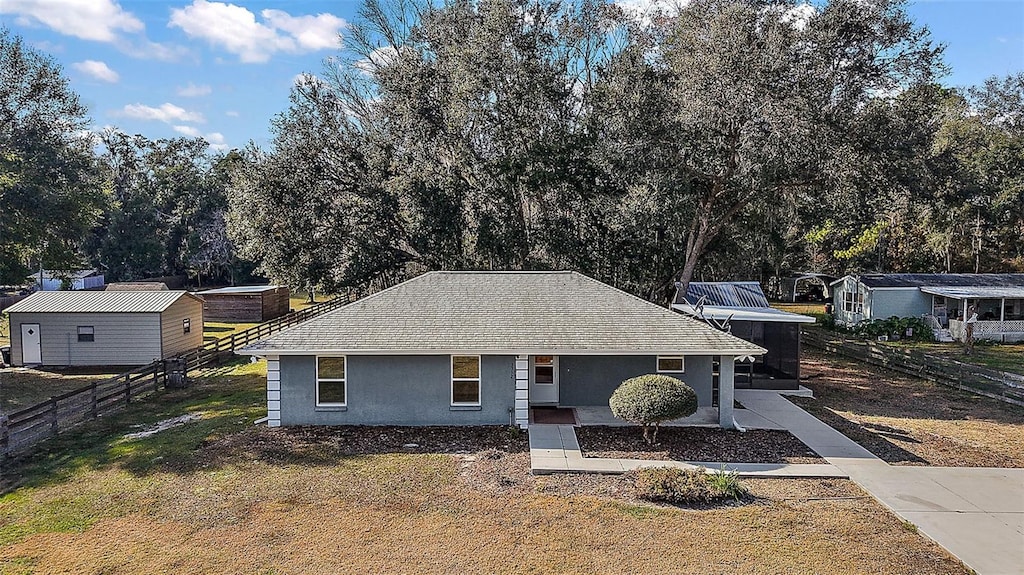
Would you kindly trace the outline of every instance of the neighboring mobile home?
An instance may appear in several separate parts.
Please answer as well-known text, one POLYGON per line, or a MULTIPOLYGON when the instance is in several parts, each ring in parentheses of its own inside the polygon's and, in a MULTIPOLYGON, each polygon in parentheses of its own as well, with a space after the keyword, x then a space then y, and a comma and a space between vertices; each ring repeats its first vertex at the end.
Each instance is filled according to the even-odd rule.
POLYGON ((759 283, 752 282, 691 282, 685 293, 677 289, 672 308, 764 348, 768 351, 754 362, 737 365, 736 388, 773 389, 799 389, 801 344, 800 325, 815 322, 813 317, 787 312, 770 307, 759 283))
POLYGON ((971 307, 977 315, 974 331, 975 338, 1008 341, 1024 341, 1024 274, 1013 274, 879 274, 849 275, 833 283, 835 316, 838 323, 849 326, 865 320, 885 319, 893 316, 922 318, 931 323, 936 330, 948 330, 954 339, 962 339, 964 334, 964 321, 970 318, 971 307))
POLYGON ((64 271, 44 270, 27 278, 30 283, 35 283, 41 291, 58 291, 67 288, 71 290, 100 289, 105 285, 104 275, 96 270, 78 270, 64 271))
POLYGON ((289 288, 285 286, 265 285, 261 286, 234 286, 197 292, 204 300, 204 312, 206 321, 245 322, 253 322, 258 323, 270 320, 289 313, 290 309, 289 288))
POLYGON ((38 292, 8 308, 11 344, 11 360, 14 365, 77 366, 98 365, 141 365, 199 347, 203 340, 203 321, 202 300, 184 291, 61 291, 55 292, 38 292))
POLYGON ((719 406, 719 424, 733 429, 733 362, 765 353, 763 348, 574 272, 431 272, 300 324, 237 352, 267 358, 268 425, 427 425, 528 424, 530 406, 607 406, 612 392, 627 378, 658 371, 683 380, 696 391, 700 406, 719 406))

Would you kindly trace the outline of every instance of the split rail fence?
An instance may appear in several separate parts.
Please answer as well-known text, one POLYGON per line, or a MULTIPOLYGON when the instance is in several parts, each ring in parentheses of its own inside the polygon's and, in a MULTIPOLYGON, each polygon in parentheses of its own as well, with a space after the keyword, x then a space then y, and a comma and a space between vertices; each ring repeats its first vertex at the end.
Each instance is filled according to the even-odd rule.
POLYGON ((804 328, 802 332, 802 342, 816 348, 910 375, 923 378, 937 383, 1024 407, 1024 376, 936 356, 912 349, 870 341, 846 338, 839 334, 830 333, 818 328, 804 328))
MULTIPOLYGON (((43 440, 65 431, 83 422, 123 408, 133 402, 140 401, 167 386, 168 375, 167 364, 172 360, 158 360, 149 364, 118 375, 51 398, 37 404, 5 415, 0 412, 0 456, 23 451, 43 440)), ((184 363, 186 372, 218 363, 239 349, 274 333, 350 303, 355 298, 346 295, 299 310, 220 339, 208 342, 198 349, 182 354, 174 358, 184 363)))

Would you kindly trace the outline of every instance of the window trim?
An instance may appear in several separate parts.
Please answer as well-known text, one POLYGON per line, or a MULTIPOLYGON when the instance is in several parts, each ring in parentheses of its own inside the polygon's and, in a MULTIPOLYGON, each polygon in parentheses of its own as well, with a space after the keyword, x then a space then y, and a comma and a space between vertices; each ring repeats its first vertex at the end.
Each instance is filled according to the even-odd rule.
POLYGON ((185 317, 182 321, 183 330, 183 334, 189 334, 191 331, 191 317, 185 317))
POLYGON ((95 342, 95 326, 77 326, 77 342, 95 342), (83 329, 87 329, 90 331, 87 333, 83 333, 83 329), (87 340, 82 338, 86 335, 90 337, 87 340))
POLYGON ((858 290, 856 291, 844 291, 843 311, 847 313, 859 314, 863 314, 864 293, 858 290))
POLYGON ((685 355, 658 355, 656 358, 656 373, 685 373, 685 355), (678 359, 681 365, 679 370, 665 370, 661 369, 661 359, 678 359))
POLYGON ((315 363, 315 407, 347 407, 348 394, 347 387, 348 364, 347 355, 317 355, 315 363), (344 363, 345 377, 341 378, 321 378, 319 365, 321 357, 326 358, 344 358, 344 363), (325 382, 334 383, 341 382, 344 387, 344 402, 331 402, 325 403, 320 401, 320 382, 325 382))
POLYGON ((482 358, 480 355, 466 354, 452 354, 450 357, 450 407, 464 407, 481 406, 482 402, 482 358), (477 394, 478 398, 476 402, 456 402, 454 398, 454 389, 456 381, 476 381, 478 392, 477 394), (456 378, 454 373, 455 365, 455 357, 464 358, 476 358, 478 368, 477 377, 473 378, 456 378))

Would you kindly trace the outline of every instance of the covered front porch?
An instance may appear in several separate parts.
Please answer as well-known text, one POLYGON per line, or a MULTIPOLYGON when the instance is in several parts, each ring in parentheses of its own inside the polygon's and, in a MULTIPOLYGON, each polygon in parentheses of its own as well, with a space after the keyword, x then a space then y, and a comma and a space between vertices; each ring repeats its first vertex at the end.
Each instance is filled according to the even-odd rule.
POLYGON ((1010 286, 1008 287, 934 287, 922 288, 922 291, 932 295, 932 314, 942 327, 947 328, 952 338, 958 341, 965 341, 967 324, 975 313, 977 317, 972 321, 974 338, 1004 342, 1015 342, 1024 341, 1024 286, 1010 286))
POLYGON ((533 424, 605 425, 614 426, 627 424, 612 415, 608 402, 613 391, 626 379, 646 374, 659 373, 680 379, 696 391, 699 406, 695 415, 664 423, 670 426, 700 426, 742 430, 747 428, 775 429, 769 422, 738 406, 734 400, 736 364, 750 361, 750 357, 676 354, 649 356, 607 355, 521 355, 516 357, 515 423, 524 429, 533 424))

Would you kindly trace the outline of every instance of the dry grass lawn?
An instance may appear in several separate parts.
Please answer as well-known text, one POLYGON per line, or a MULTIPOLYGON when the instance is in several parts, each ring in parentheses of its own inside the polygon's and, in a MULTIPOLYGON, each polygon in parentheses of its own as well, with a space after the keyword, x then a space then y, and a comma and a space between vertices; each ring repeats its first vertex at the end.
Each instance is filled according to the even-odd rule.
POLYGON ((1024 467, 1024 408, 949 388, 934 383, 804 348, 803 375, 808 378, 803 384, 812 389, 816 399, 794 398, 796 403, 891 464, 981 467, 1024 467))
POLYGON ((116 375, 124 370, 116 368, 110 369, 101 367, 93 369, 67 370, 46 370, 22 368, 0 368, 0 413, 10 413, 31 406, 55 396, 89 385, 97 381, 103 381, 116 375))
POLYGON ((253 427, 250 422, 262 413, 262 365, 239 364, 210 373, 192 389, 172 392, 49 443, 36 456, 4 464, 8 493, 0 498, 0 573, 502 573, 966 573, 959 563, 885 511, 850 482, 837 480, 764 480, 748 482, 756 498, 748 504, 696 510, 640 504, 632 499, 626 479, 616 476, 530 476, 523 440, 495 427, 496 438, 479 451, 452 449, 418 453, 346 444, 352 434, 253 427), (122 439, 129 422, 152 422, 183 413, 200 413, 202 419, 143 439, 122 439))

